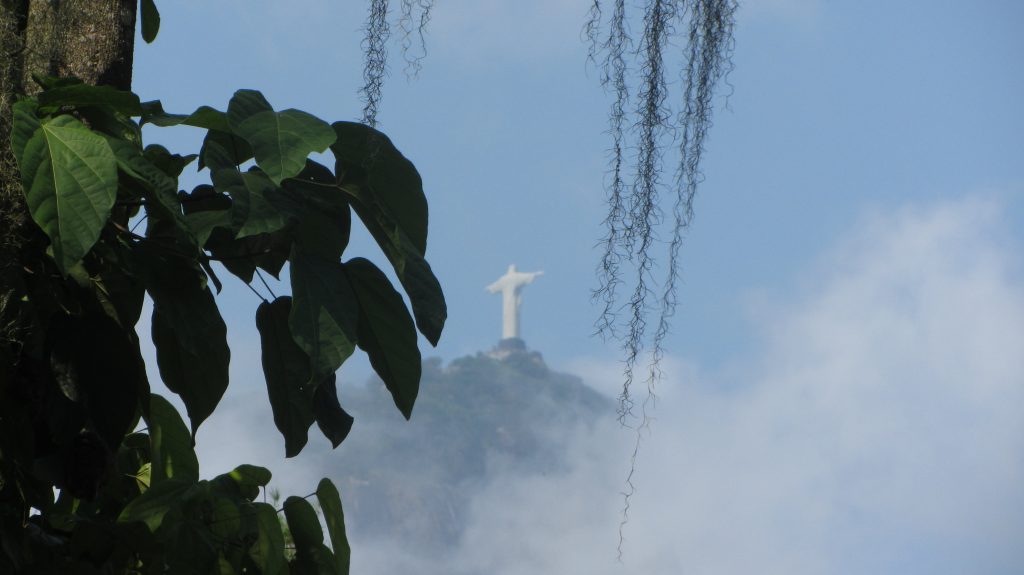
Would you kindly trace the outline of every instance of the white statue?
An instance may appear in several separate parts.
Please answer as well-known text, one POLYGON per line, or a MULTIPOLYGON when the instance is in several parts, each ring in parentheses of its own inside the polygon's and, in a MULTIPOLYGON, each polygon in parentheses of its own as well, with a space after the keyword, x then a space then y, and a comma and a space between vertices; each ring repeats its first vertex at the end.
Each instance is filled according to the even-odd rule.
POLYGON ((485 288, 491 293, 501 292, 503 296, 503 315, 502 338, 519 338, 519 307, 521 303, 521 292, 524 286, 532 282, 536 276, 542 275, 543 271, 533 272, 518 272, 514 265, 510 265, 507 272, 495 282, 485 288))

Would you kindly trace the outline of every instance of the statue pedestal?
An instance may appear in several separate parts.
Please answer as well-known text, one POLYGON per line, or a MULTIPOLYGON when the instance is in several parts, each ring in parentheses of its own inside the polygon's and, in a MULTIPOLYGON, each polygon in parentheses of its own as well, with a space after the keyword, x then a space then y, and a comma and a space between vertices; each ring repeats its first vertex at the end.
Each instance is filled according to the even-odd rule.
POLYGON ((526 354, 528 351, 524 340, 517 337, 501 339, 495 347, 486 354, 495 359, 503 360, 514 355, 526 354))
POLYGON ((512 366, 519 370, 537 377, 545 377, 549 370, 540 352, 529 350, 523 340, 519 338, 504 338, 491 350, 484 353, 488 357, 512 366))

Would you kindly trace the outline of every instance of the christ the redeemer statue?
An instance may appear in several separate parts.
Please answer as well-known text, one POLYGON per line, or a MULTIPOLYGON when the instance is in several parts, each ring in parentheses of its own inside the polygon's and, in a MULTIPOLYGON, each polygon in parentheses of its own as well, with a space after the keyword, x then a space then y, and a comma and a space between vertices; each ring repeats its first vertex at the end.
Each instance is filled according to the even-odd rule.
POLYGON ((502 339, 519 338, 519 309, 521 302, 521 292, 524 286, 532 282, 536 276, 542 275, 543 271, 533 272, 518 272, 514 265, 510 265, 507 272, 495 282, 485 288, 491 293, 501 292, 503 297, 503 316, 502 339))

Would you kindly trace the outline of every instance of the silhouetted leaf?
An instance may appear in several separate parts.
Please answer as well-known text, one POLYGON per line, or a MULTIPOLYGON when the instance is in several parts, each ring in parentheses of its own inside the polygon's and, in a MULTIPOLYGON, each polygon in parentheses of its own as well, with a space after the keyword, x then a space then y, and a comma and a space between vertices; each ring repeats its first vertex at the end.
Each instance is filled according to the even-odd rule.
POLYGON ((264 503, 255 503, 258 532, 256 543, 249 550, 250 556, 260 571, 261 575, 283 575, 287 569, 287 565, 283 553, 285 542, 280 521, 276 510, 271 505, 264 503))
POLYGON ((290 253, 292 241, 288 232, 284 230, 268 234, 259 234, 239 239, 232 238, 230 232, 224 229, 214 229, 206 244, 214 259, 218 260, 232 273, 247 283, 252 282, 257 266, 277 278, 290 253))
POLYGON ((410 300, 417 327, 432 345, 437 345, 447 317, 447 308, 441 286, 423 255, 389 217, 376 204, 370 203, 373 199, 365 195, 359 187, 346 185, 341 188, 350 194, 352 207, 388 258, 410 300))
POLYGON ((164 172, 164 173, 173 178, 178 178, 184 169, 186 167, 198 157, 197 153, 184 156, 177 154, 172 154, 163 146, 156 144, 152 144, 145 147, 144 152, 145 158, 164 172))
POLYGON ((233 132, 248 142, 252 147, 257 165, 278 185, 284 179, 297 175, 304 167, 309 153, 325 151, 335 140, 335 133, 327 123, 305 112, 291 109, 276 113, 258 90, 238 90, 230 101, 228 109, 228 120, 233 132))
POLYGON ((148 387, 138 349, 131 337, 132 328, 124 328, 106 314, 96 313, 78 317, 59 314, 51 319, 47 337, 50 350, 50 360, 54 375, 65 396, 85 406, 95 430, 108 446, 118 446, 136 420, 139 398, 148 387))
POLYGON ((272 475, 268 469, 252 465, 244 464, 227 473, 223 474, 212 480, 211 484, 224 495, 232 497, 240 497, 251 502, 258 497, 261 488, 266 486, 270 482, 272 475))
POLYGON ((164 398, 156 394, 151 394, 150 412, 146 420, 151 443, 151 484, 156 485, 170 479, 188 482, 196 482, 199 478, 199 467, 197 458, 192 446, 192 437, 176 409, 164 398))
POLYGON ((148 123, 162 127, 168 127, 180 125, 184 125, 223 132, 230 132, 226 113, 205 105, 198 108, 190 114, 173 114, 165 112, 160 101, 156 100, 142 103, 143 112, 141 121, 143 124, 148 123))
POLYGON ((407 236, 421 254, 425 254, 427 242, 428 210, 421 179, 414 165, 400 153, 387 136, 369 126, 352 122, 335 122, 332 126, 337 135, 337 140, 331 147, 339 165, 336 170, 339 176, 362 187, 407 236))
POLYGON ((351 230, 351 212, 345 195, 337 188, 329 171, 325 180, 322 175, 316 173, 316 167, 324 168, 309 160, 305 170, 298 177, 285 180, 279 193, 272 196, 275 206, 295 223, 289 228, 289 232, 306 254, 337 263, 348 244, 351 230))
POLYGON ((344 514, 339 493, 333 483, 328 478, 323 478, 318 485, 316 493, 328 530, 337 567, 337 572, 341 575, 348 575, 350 567, 350 548, 346 533, 344 514))
POLYGON ((415 326, 402 298, 382 271, 366 259, 354 258, 344 264, 346 273, 358 299, 360 313, 357 340, 359 347, 368 354, 371 364, 391 393, 395 404, 406 418, 410 418, 418 392, 421 373, 421 358, 417 343, 417 336, 415 326))
POLYGON ((37 97, 40 113, 45 114, 53 113, 63 107, 97 107, 115 111, 131 116, 141 116, 142 108, 138 96, 129 91, 123 91, 107 85, 93 85, 80 83, 56 87, 40 92, 37 97))
POLYGON ((147 201, 147 210, 150 217, 159 218, 173 225, 182 237, 189 238, 188 241, 195 241, 191 229, 183 215, 177 195, 177 180, 152 163, 138 147, 123 140, 107 136, 108 144, 113 152, 119 169, 138 183, 147 201))
POLYGON ((316 388, 313 403, 315 417, 319 428, 335 448, 343 442, 351 430, 354 420, 341 406, 337 395, 336 374, 332 374, 316 388))
POLYGON ((285 439, 286 457, 293 457, 301 451, 308 439, 308 430, 314 421, 313 406, 314 387, 311 378, 309 357, 294 341, 288 323, 292 302, 290 297, 280 297, 271 302, 261 303, 256 314, 256 324, 261 337, 262 363, 275 424, 285 439))
POLYGON ((354 351, 359 310, 357 300, 339 262, 326 262, 310 256, 296 247, 292 250, 290 270, 293 300, 289 324, 294 340, 309 356, 312 369, 311 379, 320 380, 334 373, 354 351))
POLYGON ((131 501, 122 511, 118 518, 118 522, 143 521, 151 531, 156 531, 160 526, 166 514, 180 502, 181 498, 194 484, 186 481, 172 479, 150 487, 147 491, 131 501))
POLYGON ((199 168, 208 167, 212 172, 222 169, 235 168, 241 164, 253 158, 253 151, 250 145, 243 139, 229 132, 210 130, 204 140, 199 155, 199 168))
POLYGON ((146 43, 152 43, 155 39, 158 33, 160 25, 160 15, 153 0, 141 0, 140 18, 141 22, 141 33, 142 37, 146 43))
POLYGON ((323 544, 323 532, 317 515, 311 504, 303 498, 293 496, 286 499, 284 505, 284 511, 289 530, 295 543, 296 557, 292 567, 303 573, 310 573, 329 574, 336 573, 336 563, 332 552, 323 544))
POLYGON ((25 144, 21 156, 20 167, 27 203, 31 216, 51 240, 55 260, 62 271, 66 271, 86 254, 96 242, 110 214, 117 193, 117 164, 113 153, 103 137, 94 133, 71 116, 59 116, 53 120, 42 124, 25 144))
POLYGON ((230 353, 226 341, 226 327, 200 268, 194 261, 178 256, 153 242, 144 242, 135 246, 136 258, 140 273, 153 300, 152 334, 157 353, 157 362, 162 379, 169 389, 182 397, 189 415, 193 437, 200 423, 211 414, 227 387, 230 353))
POLYGON ((285 219, 268 198, 280 192, 277 187, 264 173, 257 171, 242 173, 234 169, 223 169, 212 172, 211 177, 216 190, 230 195, 232 199, 232 228, 237 239, 261 233, 272 233, 285 227, 285 219))
MULTIPOLYGON (((181 191, 178 195, 188 225, 200 248, 206 248, 208 240, 215 228, 222 228, 227 232, 231 227, 231 213, 232 201, 230 197, 216 191, 211 185, 199 185, 189 195, 181 191)), ((234 234, 228 233, 229 238, 234 234)))

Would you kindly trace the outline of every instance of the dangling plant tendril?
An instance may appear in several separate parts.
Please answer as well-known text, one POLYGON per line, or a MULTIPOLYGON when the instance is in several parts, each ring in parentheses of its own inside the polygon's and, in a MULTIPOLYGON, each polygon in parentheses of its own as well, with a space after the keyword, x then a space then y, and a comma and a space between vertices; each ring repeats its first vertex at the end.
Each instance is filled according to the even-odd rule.
POLYGON ((377 123, 377 116, 384 78, 386 74, 387 56, 386 44, 390 34, 390 27, 387 20, 388 0, 370 0, 370 8, 368 18, 364 28, 365 34, 362 46, 365 54, 365 62, 363 74, 364 85, 360 92, 364 102, 362 123, 375 127, 377 123))
MULTIPOLYGON (((608 209, 594 298, 604 305, 596 324, 598 335, 621 342, 624 354, 624 381, 618 411, 620 422, 627 424, 635 408, 631 389, 638 363, 648 353, 647 394, 641 404, 641 423, 637 426, 620 531, 619 556, 634 487, 632 482, 642 434, 648 424, 647 407, 656 400, 655 385, 662 377, 660 365, 677 302, 680 250, 693 216, 693 201, 702 177, 699 167, 711 121, 714 87, 730 72, 736 0, 646 0, 640 8, 627 7, 625 0, 592 0, 582 34, 591 47, 587 59, 600 67, 602 86, 614 96, 609 111, 609 171, 606 185, 608 209), (662 196, 672 197, 667 263, 656 304, 649 301, 656 294, 655 259, 651 253, 658 241, 658 229, 663 226, 662 196), (666 70, 680 69, 681 94, 674 104, 666 70), (644 32, 635 52, 630 34, 630 21, 640 18, 644 32), (670 185, 663 180, 665 155, 674 152, 675 175, 670 185), (629 302, 623 305, 619 290, 628 283, 634 287, 629 302), (657 330, 649 336, 650 313, 657 313, 657 330), (636 102, 631 105, 631 81, 637 86, 636 102), (677 44, 684 47, 677 55, 668 50, 677 44), (685 42, 679 42, 678 30, 685 30, 685 42), (628 308, 625 320, 618 317, 621 309, 628 308)), ((364 123, 375 125, 386 65, 386 45, 390 32, 387 20, 387 0, 373 0, 365 30, 364 123)), ((433 0, 403 0, 398 21, 407 75, 416 76, 425 53, 424 30, 430 19, 433 0), (419 38, 417 51, 412 37, 414 32, 419 38)))
MULTIPOLYGON (((362 123, 376 127, 384 80, 387 74, 387 44, 391 34, 391 26, 388 20, 388 0, 370 0, 370 8, 364 28, 365 36, 362 44, 365 59, 363 75, 364 85, 359 91, 364 103, 362 123)), ((401 0, 397 25, 401 34, 400 47, 403 58, 406 62, 405 73, 410 77, 416 77, 422 66, 421 61, 426 55, 425 29, 430 20, 433 7, 433 0, 401 0), (414 42, 414 35, 419 39, 414 42)))
POLYGON ((624 384, 620 402, 620 417, 631 415, 633 402, 630 390, 636 365, 649 348, 651 357, 648 385, 660 379, 659 364, 677 302, 678 262, 683 238, 692 220, 694 194, 701 180, 700 165, 706 134, 711 125, 712 99, 715 86, 729 69, 736 0, 648 0, 642 9, 643 35, 636 53, 631 51, 628 29, 629 12, 623 0, 612 0, 612 11, 605 23, 604 1, 594 0, 583 32, 591 45, 590 60, 600 62, 602 84, 614 97, 609 114, 611 140, 606 229, 595 297, 605 304, 596 326, 599 334, 621 340, 625 353, 624 384), (673 195, 671 237, 658 306, 648 303, 653 291, 654 248, 663 214, 660 195, 673 195), (666 71, 677 58, 682 65, 682 94, 678 106, 672 105, 666 71), (633 294, 626 306, 621 306, 618 290, 624 282, 624 263, 633 270, 633 294), (671 186, 662 182, 664 156, 676 148, 676 175, 671 186), (631 110, 629 88, 632 77, 626 57, 635 56, 639 90, 631 110), (687 31, 684 52, 678 55, 667 54, 667 48, 675 44, 677 25, 687 31), (657 330, 652 338, 647 333, 650 308, 657 307, 657 330), (621 307, 628 307, 628 316, 620 325, 618 315, 621 307), (621 324, 627 332, 621 339, 616 332, 621 324), (626 148, 633 150, 635 160, 631 163, 626 148), (608 32, 605 40, 599 32, 606 27, 608 32), (625 143, 627 132, 633 139, 625 143))
POLYGON ((401 51, 406 64, 404 71, 408 78, 416 78, 422 68, 422 61, 426 54, 425 31, 431 17, 433 6, 433 0, 403 0, 398 24, 401 34, 401 51))
POLYGON ((694 195, 701 180, 700 162, 711 121, 713 88, 730 71, 736 0, 646 0, 642 10, 643 35, 637 52, 630 51, 629 16, 624 0, 593 0, 583 34, 590 43, 589 60, 600 63, 602 86, 613 94, 610 117, 609 179, 607 183, 608 213, 594 298, 604 304, 596 325, 599 334, 621 342, 625 356, 623 388, 619 398, 619 420, 625 425, 635 406, 631 390, 638 361, 650 352, 646 381, 648 393, 643 402, 627 479, 619 546, 620 557, 634 486, 632 481, 643 432, 648 424, 647 404, 656 400, 655 385, 662 377, 660 365, 677 302, 680 251, 685 234, 692 220, 694 195), (657 231, 663 215, 659 196, 673 196, 668 257, 657 305, 651 305, 654 261, 651 251, 658 239, 657 231), (681 67, 681 99, 675 107, 670 101, 666 58, 673 63, 678 59, 681 67), (671 187, 662 181, 664 156, 674 148, 676 172, 671 187), (626 283, 623 267, 633 272, 633 292, 626 306, 620 303, 619 289, 626 283), (666 54, 666 48, 675 45, 677 27, 686 31, 683 54, 666 54), (653 336, 647 335, 648 321, 652 308, 657 310, 657 328, 653 336), (631 79, 639 85, 635 106, 631 110, 629 88, 631 79), (635 56, 636 78, 631 73, 626 56, 635 56), (618 315, 622 307, 628 307, 627 317, 620 322, 618 315), (604 5, 608 2, 613 4, 606 22, 604 5), (627 156, 627 147, 635 153, 633 164, 627 156), (617 334, 620 326, 625 327, 625 336, 617 334))
MULTIPOLYGON (((598 295, 605 305, 598 319, 598 332, 603 336, 615 337, 615 310, 617 299, 617 289, 621 282, 619 267, 624 257, 621 248, 626 226, 624 201, 625 191, 623 150, 625 133, 624 127, 629 99, 629 91, 626 79, 627 69, 625 55, 629 45, 629 37, 626 30, 625 0, 617 0, 614 5, 607 38, 601 46, 605 56, 603 60, 601 84, 616 95, 609 112, 609 133, 612 139, 610 180, 607 187, 608 215, 604 222, 607 232, 603 240, 604 253, 598 271, 602 288, 598 295)), ((597 46, 602 14, 600 0, 595 0, 585 30, 586 35, 593 46, 597 46)), ((594 56, 596 50, 591 50, 590 57, 594 56)))

